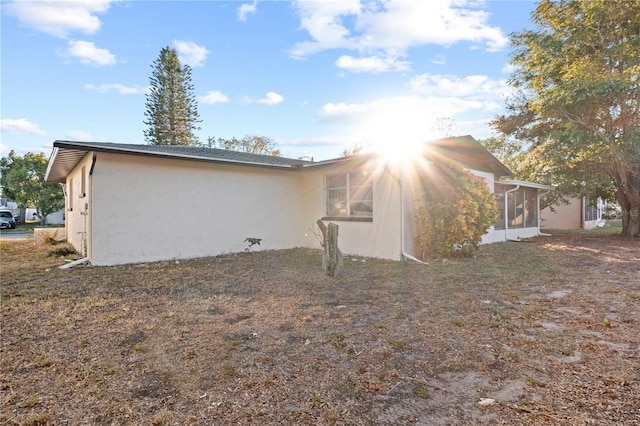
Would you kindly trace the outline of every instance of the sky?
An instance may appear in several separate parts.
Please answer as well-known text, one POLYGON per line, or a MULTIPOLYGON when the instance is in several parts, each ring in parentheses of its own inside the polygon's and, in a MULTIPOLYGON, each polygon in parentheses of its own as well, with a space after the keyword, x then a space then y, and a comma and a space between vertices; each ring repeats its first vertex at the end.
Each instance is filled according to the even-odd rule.
POLYGON ((260 135, 273 139, 286 157, 322 160, 341 156, 343 151, 355 145, 396 147, 408 142, 422 142, 443 136, 443 127, 452 135, 471 135, 480 140, 493 134, 488 122, 504 110, 504 99, 513 91, 507 83, 509 76, 510 33, 532 27, 530 16, 536 4, 531 1, 436 0, 172 1, 106 0, 1 1, 0 154, 42 152, 50 156, 53 140, 71 140, 144 144, 145 100, 154 61, 164 46, 175 48, 182 63, 192 67, 192 81, 201 121, 196 135, 202 143, 209 137, 226 138, 260 135))

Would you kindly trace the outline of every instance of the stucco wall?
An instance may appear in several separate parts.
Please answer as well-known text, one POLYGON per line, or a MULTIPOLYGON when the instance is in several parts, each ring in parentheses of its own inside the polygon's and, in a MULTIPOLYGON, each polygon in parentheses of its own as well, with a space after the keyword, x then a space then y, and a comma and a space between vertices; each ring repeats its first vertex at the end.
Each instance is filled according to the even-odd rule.
POLYGON ((244 241, 247 237, 262 239, 260 246, 254 246, 253 250, 281 249, 305 245, 306 226, 298 198, 301 187, 299 172, 269 170, 253 167, 219 165, 211 163, 98 153, 93 179, 93 219, 92 264, 99 265, 130 263, 172 259, 202 257, 242 251, 248 246, 244 241))
POLYGON ((565 204, 554 206, 555 212, 552 212, 548 207, 542 210, 541 215, 541 228, 550 229, 581 229, 581 220, 583 213, 583 204, 581 198, 573 198, 569 200, 569 204, 565 204))
MULTIPOLYGON (((413 220, 415 203, 420 192, 420 182, 408 168, 395 170, 391 167, 370 162, 347 161, 295 171, 151 157, 98 153, 93 175, 87 178, 86 199, 79 199, 82 166, 89 170, 91 166, 91 153, 72 172, 74 207, 67 219, 68 239, 78 248, 82 247, 82 231, 91 230, 87 246, 93 265, 106 265, 209 256, 242 251, 246 248, 245 238, 260 238, 262 243, 251 250, 283 249, 297 247, 320 248, 315 222, 326 215, 325 175, 365 170, 373 175, 373 216, 371 221, 347 221, 334 218, 333 222, 339 225, 339 245, 344 254, 400 260, 402 251, 415 256, 413 220), (85 205, 90 199, 93 207, 86 210, 85 205)), ((509 238, 537 236, 537 228, 509 230, 509 238)), ((505 240, 504 231, 489 230, 482 243, 505 240)), ((471 171, 485 180, 493 191, 493 174, 471 171)))

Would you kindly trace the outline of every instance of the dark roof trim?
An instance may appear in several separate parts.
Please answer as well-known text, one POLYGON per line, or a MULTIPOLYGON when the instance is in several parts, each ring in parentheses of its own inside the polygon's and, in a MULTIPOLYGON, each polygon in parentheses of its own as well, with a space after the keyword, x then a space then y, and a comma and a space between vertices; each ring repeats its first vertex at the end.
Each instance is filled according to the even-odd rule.
MULTIPOLYGON (((374 152, 316 162, 266 155, 253 154, 215 148, 168 146, 123 144, 102 142, 87 142, 58 140, 53 143, 54 147, 45 178, 50 182, 64 182, 66 177, 88 152, 97 152, 179 159, 233 165, 237 165, 294 171, 326 167, 338 164, 350 164, 359 165, 379 157, 374 152)), ((508 169, 472 137, 466 136, 447 138, 425 143, 425 147, 430 147, 424 154, 436 161, 439 154, 472 169, 489 171, 499 178, 513 175, 508 169)))
POLYGON ((156 157, 157 158, 168 158, 217 163, 221 164, 240 165, 285 170, 299 170, 303 165, 312 163, 308 161, 265 155, 245 153, 234 151, 211 148, 141 145, 94 142, 80 142, 56 140, 53 144, 54 148, 49 163, 45 179, 50 182, 64 182, 66 177, 88 152, 98 152, 156 157))

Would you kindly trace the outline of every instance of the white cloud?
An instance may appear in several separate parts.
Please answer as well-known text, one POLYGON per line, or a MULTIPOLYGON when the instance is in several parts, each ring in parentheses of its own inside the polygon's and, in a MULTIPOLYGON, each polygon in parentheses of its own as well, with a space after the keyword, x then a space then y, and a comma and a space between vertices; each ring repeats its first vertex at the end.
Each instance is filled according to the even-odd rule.
POLYGON ((115 91, 123 95, 137 94, 141 94, 145 93, 149 90, 148 87, 134 86, 126 86, 119 83, 114 83, 110 84, 102 84, 98 85, 90 84, 85 84, 84 87, 87 90, 91 90, 96 91, 100 93, 106 93, 111 91, 115 91))
POLYGON ((101 66, 112 65, 116 63, 116 57, 106 49, 99 48, 92 42, 77 40, 69 40, 67 50, 62 53, 64 55, 74 57, 79 59, 81 63, 88 65, 101 66))
POLYGON ((264 98, 258 99, 251 99, 249 98, 245 99, 245 102, 250 103, 259 103, 269 105, 275 105, 280 103, 284 101, 284 97, 276 92, 269 91, 264 98))
POLYGON ((201 67, 206 59, 206 58, 210 52, 203 46, 200 46, 193 42, 188 41, 174 40, 174 45, 181 62, 192 67, 201 67))
POLYGON ((29 122, 26 118, 21 118, 17 119, 0 119, 0 131, 4 133, 24 133, 33 135, 38 136, 42 136, 46 135, 46 132, 39 128, 37 124, 29 122))
POLYGON ((343 127, 349 133, 352 140, 359 143, 375 145, 398 141, 414 143, 442 137, 438 133, 435 125, 438 118, 451 118, 457 123, 452 130, 454 134, 472 134, 479 137, 483 137, 490 133, 488 123, 494 115, 504 109, 502 97, 508 94, 511 89, 504 80, 491 78, 484 75, 461 76, 424 74, 413 78, 408 84, 413 93, 407 96, 384 98, 362 103, 351 103, 337 102, 324 104, 317 114, 318 119, 325 124, 343 127))
POLYGON ((252 3, 248 4, 242 4, 238 9, 238 20, 242 22, 246 22, 248 14, 252 14, 256 13, 257 7, 257 0, 254 0, 252 3))
POLYGON ((412 78, 409 84, 412 90, 416 93, 429 96, 450 97, 448 96, 458 97, 490 99, 497 99, 502 97, 507 94, 512 90, 505 80, 494 80, 485 75, 473 75, 462 77, 451 75, 441 75, 423 74, 412 78))
MULTIPOLYGON (((322 51, 332 49, 342 49, 357 50, 362 59, 350 58, 354 66, 349 69, 359 72, 366 71, 366 62, 372 62, 374 57, 379 57, 378 64, 385 64, 385 58, 403 57, 411 47, 429 44, 435 44, 447 46, 462 41, 485 45, 487 50, 492 51, 499 50, 507 46, 508 40, 500 28, 488 25, 489 14, 479 8, 483 3, 467 0, 440 0, 426 1, 404 0, 391 0, 371 2, 356 0, 349 0, 337 2, 314 0, 298 0, 293 3, 299 16, 301 28, 308 32, 311 39, 295 44, 290 51, 291 57, 300 58, 322 51)), ((410 62, 402 62, 400 66, 390 68, 390 70, 403 71, 409 67, 410 62)), ((379 66, 370 66, 371 71, 379 72, 379 66)))
POLYGON ((436 55, 432 60, 431 62, 434 64, 438 65, 442 65, 446 63, 446 57, 442 55, 436 55))
POLYGON ((516 69, 516 67, 514 65, 510 64, 506 64, 501 70, 502 73, 505 74, 512 74, 516 69))
POLYGON ((94 34, 100 29, 101 23, 96 15, 107 11, 113 0, 74 0, 64 1, 48 0, 30 1, 18 0, 4 5, 4 9, 10 14, 16 17, 25 26, 59 37, 63 38, 72 32, 80 32, 86 34, 94 34))
POLYGON ((342 22, 342 16, 360 15, 361 9, 360 0, 344 0, 342 1, 297 1, 293 3, 299 15, 301 27, 307 31, 313 40, 297 43, 290 52, 293 57, 303 57, 323 50, 337 48, 357 48, 357 42, 351 39, 349 29, 342 22))
POLYGON ((376 145, 380 143, 387 143, 394 140, 413 143, 434 139, 440 136, 434 132, 434 125, 437 118, 448 117, 456 119, 456 123, 461 121, 466 123, 466 119, 460 121, 457 117, 472 116, 488 116, 495 104, 491 102, 478 99, 467 99, 456 97, 438 97, 432 96, 410 95, 376 100, 371 102, 363 103, 327 103, 317 113, 319 119, 326 124, 346 126, 350 130, 352 140, 360 143, 376 145))
POLYGON ((224 103, 229 102, 229 98, 221 92, 217 91, 208 91, 206 95, 198 97, 197 100, 200 102, 207 104, 224 103))
POLYGON ((356 73, 367 72, 373 72, 375 73, 393 71, 407 71, 410 67, 410 63, 405 61, 398 61, 397 58, 383 58, 375 56, 355 58, 347 55, 342 55, 336 62, 336 67, 356 73))

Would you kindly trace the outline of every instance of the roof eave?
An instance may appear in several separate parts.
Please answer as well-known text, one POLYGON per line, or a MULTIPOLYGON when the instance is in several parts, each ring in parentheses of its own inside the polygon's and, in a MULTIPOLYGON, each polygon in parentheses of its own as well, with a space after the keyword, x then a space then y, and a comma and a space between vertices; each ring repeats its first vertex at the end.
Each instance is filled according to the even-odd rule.
POLYGON ((502 180, 495 182, 505 185, 521 186, 538 189, 549 190, 553 190, 557 189, 554 186, 523 181, 519 180, 502 180))
POLYGON ((158 152, 132 149, 125 147, 110 147, 98 146, 90 144, 85 144, 80 142, 54 141, 54 150, 58 149, 81 150, 88 152, 98 152, 147 156, 159 158, 174 158, 195 161, 200 161, 214 163, 234 165, 244 165, 252 167, 258 167, 285 170, 298 170, 305 164, 274 164, 235 160, 231 159, 205 157, 189 155, 178 153, 174 153, 158 152))
POLYGON ((48 182, 54 182, 54 180, 51 180, 51 176, 53 165, 57 156, 58 148, 54 146, 53 150, 48 162, 47 167, 45 174, 45 181, 48 182))
POLYGON ((45 181, 55 183, 65 183, 68 175, 86 155, 88 151, 76 149, 69 149, 67 150, 56 147, 54 141, 54 147, 47 168, 45 175, 45 181))

